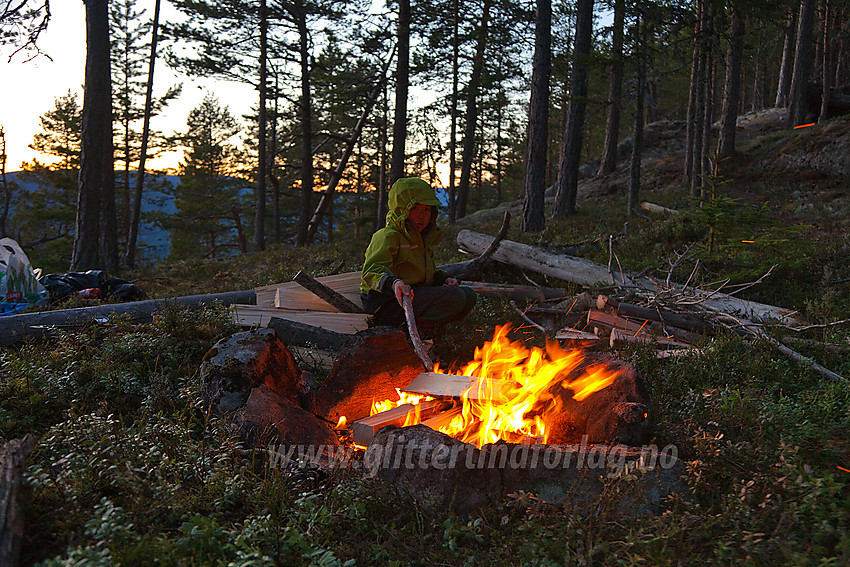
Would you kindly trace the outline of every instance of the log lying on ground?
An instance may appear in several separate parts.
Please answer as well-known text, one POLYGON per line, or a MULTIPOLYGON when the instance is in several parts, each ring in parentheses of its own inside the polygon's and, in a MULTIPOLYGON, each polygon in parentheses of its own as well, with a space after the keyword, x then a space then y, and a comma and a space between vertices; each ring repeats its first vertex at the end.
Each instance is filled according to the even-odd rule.
POLYGON ((8 346, 28 336, 41 338, 49 333, 51 327, 62 328, 70 328, 79 327, 96 320, 105 319, 112 315, 127 316, 133 322, 150 322, 155 313, 170 306, 185 307, 194 307, 209 306, 218 301, 224 305, 241 304, 254 304, 255 294, 253 290, 189 296, 78 308, 7 316, 0 319, 0 345, 8 346))
POLYGON ((670 326, 666 326, 657 322, 646 320, 639 322, 623 318, 616 315, 590 309, 588 313, 588 325, 603 327, 609 329, 618 329, 635 334, 656 335, 660 344, 667 344, 661 341, 668 339, 676 339, 681 342, 692 345, 701 343, 705 340, 703 336, 681 329, 670 326))
POLYGON ((25 509, 28 503, 29 492, 23 481, 23 475, 26 468, 26 460, 38 441, 33 435, 28 435, 23 438, 7 442, 0 450, 0 566, 17 566, 24 529, 25 509))
MULTIPOLYGON (((609 273, 607 267, 585 259, 549 253, 542 249, 508 240, 504 240, 492 256, 495 260, 512 265, 533 270, 539 273, 581 285, 612 284, 637 286, 655 294, 667 291, 681 294, 684 290, 683 286, 675 285, 672 290, 665 290, 662 285, 646 277, 633 277, 626 274, 625 278, 618 272, 609 273)), ((693 299, 717 310, 729 313, 739 313, 752 320, 763 321, 773 319, 788 323, 794 322, 795 311, 778 307, 741 299, 717 292, 711 292, 694 288, 688 288, 687 292, 693 299)), ((467 230, 458 232, 457 240, 459 247, 472 252, 485 250, 494 237, 467 230)))

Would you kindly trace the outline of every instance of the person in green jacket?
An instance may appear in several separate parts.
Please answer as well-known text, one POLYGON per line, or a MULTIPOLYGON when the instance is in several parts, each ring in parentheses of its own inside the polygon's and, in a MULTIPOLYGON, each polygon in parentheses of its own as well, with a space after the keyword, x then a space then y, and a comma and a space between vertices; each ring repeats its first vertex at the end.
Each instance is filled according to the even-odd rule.
POLYGON ((440 204, 432 187, 424 180, 417 178, 402 178, 393 183, 388 196, 388 212, 385 227, 375 232, 366 251, 361 277, 360 291, 365 311, 374 314, 373 320, 376 325, 401 326, 405 321, 401 300, 404 295, 410 295, 417 326, 431 329, 435 324, 459 320, 467 315, 476 303, 476 293, 469 287, 460 285, 458 280, 435 268, 432 248, 442 239, 442 231, 436 225, 437 209, 440 204))

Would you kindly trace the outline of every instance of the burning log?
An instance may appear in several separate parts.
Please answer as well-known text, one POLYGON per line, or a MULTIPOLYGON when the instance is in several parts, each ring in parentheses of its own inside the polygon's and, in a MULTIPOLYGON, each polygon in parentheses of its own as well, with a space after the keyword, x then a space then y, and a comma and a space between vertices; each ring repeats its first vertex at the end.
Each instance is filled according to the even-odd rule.
POLYGON ((501 379, 490 379, 459 375, 426 372, 420 374, 408 385, 401 390, 405 392, 439 397, 460 398, 464 395, 467 399, 474 400, 489 398, 499 398, 502 394, 502 388, 517 387, 517 384, 501 379))
POLYGON ((29 501, 29 488, 24 482, 23 478, 26 467, 27 458, 37 444, 37 439, 31 435, 27 435, 23 438, 6 442, 0 450, 0 565, 9 566, 17 566, 23 536, 25 516, 24 510, 29 501))
POLYGON ((368 446, 377 431, 386 426, 391 425, 404 426, 409 420, 416 424, 422 419, 427 418, 447 408, 447 403, 441 400, 429 400, 416 404, 404 404, 383 412, 356 421, 351 425, 352 440, 356 445, 368 446))

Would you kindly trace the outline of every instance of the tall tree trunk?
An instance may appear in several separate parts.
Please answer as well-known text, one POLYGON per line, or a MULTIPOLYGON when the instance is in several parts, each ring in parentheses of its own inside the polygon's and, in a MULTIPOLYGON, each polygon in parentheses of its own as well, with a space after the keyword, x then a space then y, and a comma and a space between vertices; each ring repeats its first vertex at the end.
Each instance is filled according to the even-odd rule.
POLYGON ((385 226, 387 210, 388 180, 387 162, 388 130, 388 121, 389 111, 388 104, 387 85, 385 84, 383 88, 382 97, 383 95, 382 116, 380 123, 380 158, 375 225, 375 231, 385 226))
POLYGON ((694 157, 694 148, 695 132, 699 116, 697 107, 699 102, 701 47, 703 31, 704 9, 704 0, 697 0, 695 8, 694 37, 694 43, 692 55, 688 106, 686 124, 686 136, 684 174, 686 180, 692 181, 694 157))
POLYGON ((619 130, 623 75, 623 46, 625 11, 625 0, 615 0, 614 9, 612 46, 612 66, 609 86, 608 105, 604 146, 598 175, 606 175, 615 171, 617 159, 617 148, 619 141, 619 130))
POLYGON ((297 245, 302 246, 308 244, 308 227, 312 212, 313 174, 312 151, 312 117, 309 54, 309 38, 306 19, 306 10, 301 2, 298 2, 298 24, 300 40, 299 49, 300 54, 301 76, 300 118, 302 143, 301 154, 301 184, 299 222, 297 238, 297 245))
POLYGON ((73 272, 94 269, 111 270, 117 266, 118 257, 115 212, 112 124, 112 113, 108 11, 108 0, 84 0, 86 11, 86 59, 84 97, 81 124, 81 154, 74 244, 70 268, 73 272))
POLYGON ((721 116, 720 151, 720 158, 727 158, 732 157, 735 151, 735 145, 736 123, 740 101, 741 81, 741 73, 743 58, 745 23, 743 11, 739 5, 731 4, 732 18, 726 61, 726 71, 721 116))
POLYGON ((483 4, 481 21, 478 30, 476 48, 473 60, 473 68, 467 88, 466 111, 462 155, 461 173, 457 193, 456 218, 463 218, 466 214, 467 204, 471 179, 472 166, 474 159, 478 109, 477 100, 484 60, 484 56, 488 38, 490 11, 493 0, 484 0, 483 4))
POLYGON ((701 170, 700 196, 705 195, 705 190, 708 184, 707 174, 711 171, 711 156, 715 154, 715 148, 712 147, 712 137, 713 132, 712 125, 714 121, 714 98, 716 79, 716 67, 717 67, 713 50, 709 50, 706 55, 707 61, 705 104, 705 114, 703 124, 703 130, 702 153, 703 156, 701 170))
POLYGON ((404 177, 406 156, 405 150, 407 126, 407 110, 409 82, 410 23, 411 15, 410 0, 399 0, 398 30, 397 44, 398 48, 397 57, 395 111, 393 129, 393 143, 390 170, 389 184, 391 185, 398 179, 404 177))
POLYGON ((454 224, 456 217, 456 180, 455 173, 457 165, 456 153, 457 139, 457 131, 459 88, 459 21, 460 17, 458 0, 453 0, 452 58, 452 90, 450 102, 450 117, 451 121, 449 147, 449 175, 448 208, 449 223, 454 224))
POLYGON ((135 267, 135 258, 142 200, 145 177, 145 169, 150 129, 150 122, 152 111, 152 94, 155 64, 157 52, 159 19, 161 4, 161 0, 155 1, 152 29, 151 48, 147 81, 142 134, 139 162, 129 222, 129 227, 125 249, 125 264, 130 268, 135 267))
POLYGON ((553 213, 553 217, 564 217, 575 212, 577 197, 578 173, 581 158, 582 136, 588 89, 588 59, 590 54, 592 35, 593 0, 578 0, 577 7, 576 25, 571 82, 569 112, 565 129, 564 142, 560 159, 556 198, 553 213))
POLYGON ((267 97, 267 72, 268 18, 266 6, 266 0, 260 0, 260 23, 259 27, 260 41, 259 70, 259 97, 258 120, 258 159, 255 201, 254 249, 258 251, 265 249, 265 219, 266 197, 267 155, 267 111, 266 107, 267 97))
POLYGON ((789 96, 789 109, 786 126, 790 129, 803 123, 806 117, 805 94, 809 75, 815 6, 815 0, 801 0, 800 11, 793 71, 789 96))
POLYGON ((797 11, 789 7, 785 28, 783 51, 780 69, 775 102, 775 107, 780 108, 786 107, 788 103, 788 94, 790 89, 792 70, 794 39, 795 41, 796 17, 797 11))
MULTIPOLYGON (((847 65, 847 38, 845 34, 840 34, 838 41, 838 48, 835 57, 835 70, 833 82, 834 85, 842 85, 844 82, 844 76, 847 65)), ((847 12, 845 4, 838 7, 838 12, 835 23, 835 29, 843 29, 845 18, 847 12)))
POLYGON ((691 142, 692 152, 692 168, 690 174, 690 196, 695 197, 700 197, 700 193, 703 158, 703 146, 705 122, 706 86, 706 79, 708 63, 706 46, 702 45, 700 49, 697 68, 694 124, 691 142))
POLYGON ((537 6, 535 22, 535 48, 533 60, 532 76, 527 133, 526 165, 523 183, 523 215, 522 232, 539 232, 545 228, 545 198, 546 156, 548 145, 549 96, 551 71, 551 33, 552 15, 551 0, 537 0, 537 6))
POLYGON ((2 190, 2 202, 0 202, 0 238, 6 237, 8 233, 6 225, 11 201, 11 189, 7 182, 6 173, 6 165, 7 157, 6 150, 5 133, 3 127, 0 125, 0 190, 2 190))
POLYGON ((831 46, 832 32, 831 21, 833 17, 834 6, 830 0, 823 0, 822 42, 823 46, 822 83, 822 99, 818 122, 822 123, 827 120, 830 97, 831 82, 834 75, 834 69, 832 63, 832 55, 833 51, 831 46))
POLYGON ((646 63, 643 58, 643 48, 646 42, 646 25, 641 29, 641 18, 638 12, 636 26, 639 31, 639 39, 636 51, 637 65, 637 75, 635 101, 635 116, 633 146, 630 164, 630 180, 628 202, 626 216, 629 217, 636 211, 640 189, 641 164, 644 138, 644 107, 645 73, 646 63))
POLYGON ((275 163, 277 155, 277 126, 279 113, 278 104, 279 97, 278 80, 278 74, 275 72, 274 102, 270 133, 270 147, 268 152, 269 158, 268 170, 270 182, 273 190, 272 201, 272 218, 273 240, 275 244, 281 244, 280 202, 280 183, 275 173, 275 163))

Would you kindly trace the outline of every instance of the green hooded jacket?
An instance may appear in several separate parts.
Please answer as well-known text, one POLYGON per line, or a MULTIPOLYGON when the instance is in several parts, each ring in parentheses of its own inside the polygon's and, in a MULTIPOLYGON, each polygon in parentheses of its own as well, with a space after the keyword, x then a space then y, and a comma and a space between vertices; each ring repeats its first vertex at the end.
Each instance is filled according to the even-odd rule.
POLYGON ((442 232, 435 224, 439 202, 433 188, 424 180, 417 178, 403 178, 396 181, 391 188, 388 197, 388 211, 385 227, 375 232, 366 251, 360 286, 361 293, 366 294, 371 290, 391 294, 392 284, 397 278, 409 285, 441 285, 445 279, 445 274, 435 269, 432 247, 442 239, 442 232), (431 218, 427 227, 420 233, 414 224, 407 220, 410 210, 418 203, 433 206, 431 218))

